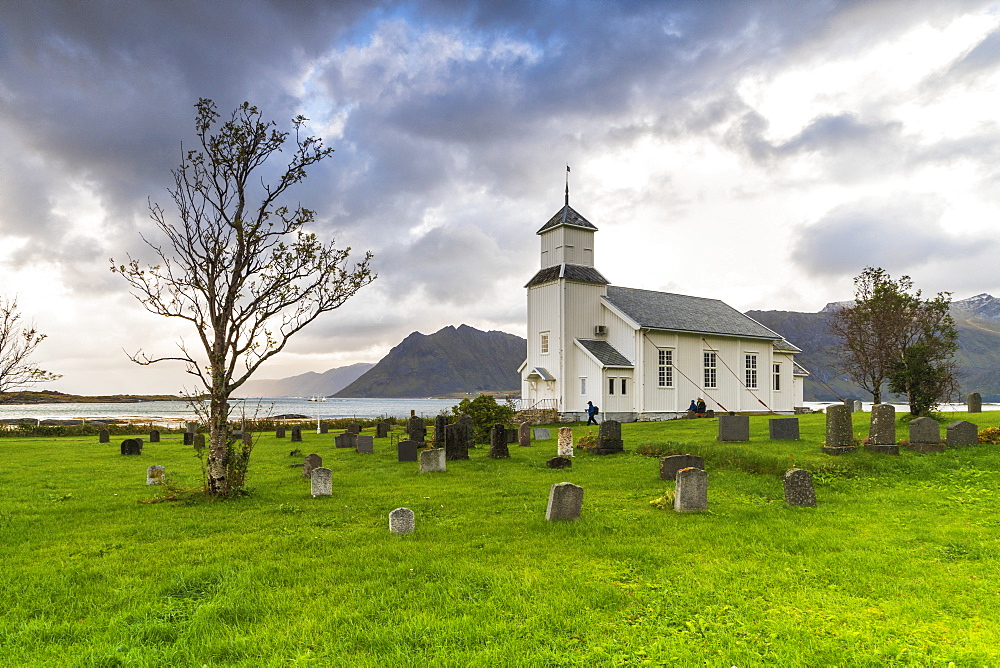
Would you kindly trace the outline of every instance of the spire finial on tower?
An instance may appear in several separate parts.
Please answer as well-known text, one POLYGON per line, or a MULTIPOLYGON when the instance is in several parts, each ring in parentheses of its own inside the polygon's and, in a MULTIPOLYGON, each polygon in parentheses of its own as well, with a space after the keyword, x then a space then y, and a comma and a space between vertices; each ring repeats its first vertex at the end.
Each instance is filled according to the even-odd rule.
POLYGON ((566 177, 565 200, 565 205, 569 207, 569 189, 568 180, 570 172, 570 167, 567 163, 566 172, 566 177))

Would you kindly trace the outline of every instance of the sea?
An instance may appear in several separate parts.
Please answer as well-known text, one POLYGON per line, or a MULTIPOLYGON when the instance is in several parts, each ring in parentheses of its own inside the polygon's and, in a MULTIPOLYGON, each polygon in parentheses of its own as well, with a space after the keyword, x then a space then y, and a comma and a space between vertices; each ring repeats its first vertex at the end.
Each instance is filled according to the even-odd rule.
MULTIPOLYGON (((422 398, 335 398, 318 399, 304 398, 274 398, 230 399, 231 419, 275 417, 285 415, 303 415, 310 419, 398 417, 409 417, 412 410, 420 417, 433 417, 444 411, 450 413, 451 407, 458 404, 458 399, 422 398)), ((39 421, 48 419, 98 421, 102 419, 122 420, 138 424, 155 424, 166 427, 175 427, 196 419, 195 411, 186 401, 148 401, 132 403, 72 403, 0 405, 0 420, 22 420, 39 421)))

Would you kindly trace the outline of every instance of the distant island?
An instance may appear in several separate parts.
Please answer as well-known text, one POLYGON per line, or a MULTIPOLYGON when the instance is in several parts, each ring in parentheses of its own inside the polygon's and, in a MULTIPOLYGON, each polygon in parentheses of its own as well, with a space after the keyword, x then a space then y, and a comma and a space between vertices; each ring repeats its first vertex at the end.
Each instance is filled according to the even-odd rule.
POLYGON ((90 396, 67 394, 50 390, 33 392, 29 391, 0 393, 0 405, 34 404, 71 403, 140 403, 154 401, 187 401, 187 398, 174 395, 112 395, 90 396))

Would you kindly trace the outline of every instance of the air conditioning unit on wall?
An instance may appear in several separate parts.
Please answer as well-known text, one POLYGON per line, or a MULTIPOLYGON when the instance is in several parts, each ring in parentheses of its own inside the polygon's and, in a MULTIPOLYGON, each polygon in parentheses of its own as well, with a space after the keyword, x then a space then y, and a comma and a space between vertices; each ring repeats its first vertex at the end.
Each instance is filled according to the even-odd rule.
POLYGON ((595 325, 594 332, 596 336, 606 336, 608 332, 606 325, 595 325))

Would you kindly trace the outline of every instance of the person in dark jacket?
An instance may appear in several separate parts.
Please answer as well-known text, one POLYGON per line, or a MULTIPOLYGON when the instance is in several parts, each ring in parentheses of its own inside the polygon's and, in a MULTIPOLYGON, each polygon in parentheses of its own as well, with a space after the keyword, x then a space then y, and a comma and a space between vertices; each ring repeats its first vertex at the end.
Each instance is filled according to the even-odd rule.
POLYGON ((597 426, 596 415, 598 412, 598 408, 590 401, 588 401, 588 405, 586 411, 588 415, 588 420, 587 425, 593 424, 597 426))
POLYGON ((696 406, 697 410, 696 411, 699 417, 703 417, 705 414, 707 409, 706 402, 702 398, 698 398, 696 406))
POLYGON ((695 400, 691 400, 691 403, 687 410, 690 412, 697 413, 697 405, 695 400))

